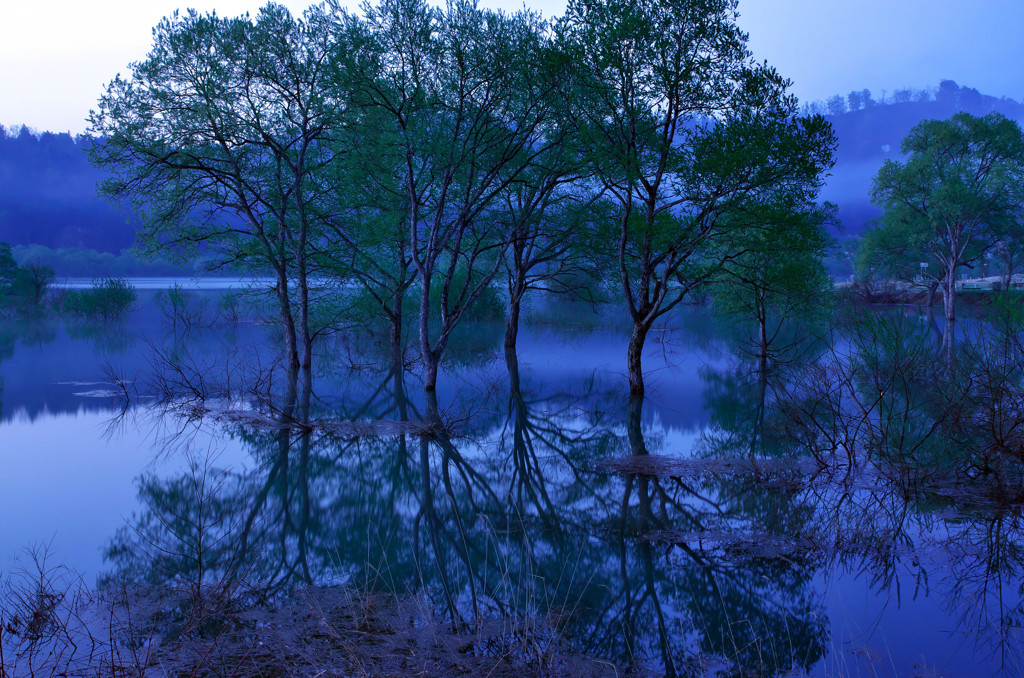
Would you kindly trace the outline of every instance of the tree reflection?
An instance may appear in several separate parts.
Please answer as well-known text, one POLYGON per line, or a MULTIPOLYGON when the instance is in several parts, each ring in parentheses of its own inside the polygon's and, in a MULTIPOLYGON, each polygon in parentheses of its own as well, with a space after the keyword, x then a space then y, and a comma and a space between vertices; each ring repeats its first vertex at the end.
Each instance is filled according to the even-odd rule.
MULTIPOLYGON (((640 473, 625 474, 620 552, 623 588, 631 602, 626 627, 632 631, 631 655, 644 656, 640 648, 657 649, 666 675, 697 674, 719 667, 736 674, 780 675, 794 668, 809 670, 823 655, 829 635, 819 597, 810 590, 814 564, 796 554, 770 548, 747 554, 742 551, 779 525, 768 519, 782 513, 776 505, 783 491, 753 492, 742 483, 721 483, 683 475, 640 473), (636 544, 632 564, 626 534, 644 535, 636 544), (655 618, 657 633, 655 641, 643 619, 655 618), (722 547, 737 535, 736 548, 722 547)), ((640 422, 643 401, 630 402, 629 443, 635 459, 649 454, 640 422)))
POLYGON ((550 393, 512 351, 504 357, 509 379, 462 394, 471 404, 426 392, 418 402, 407 399, 404 370, 354 377, 349 395, 320 410, 308 374, 291 370, 282 396, 260 404, 260 417, 203 416, 211 430, 206 449, 229 444, 243 448, 248 462, 222 468, 191 436, 182 451, 188 467, 180 474, 144 476, 139 483, 144 509, 115 537, 108 552, 112 579, 190 592, 177 613, 182 626, 198 632, 211 600, 268 601, 295 585, 345 584, 363 590, 419 597, 454 627, 480 629, 486 619, 504 619, 521 634, 557 633, 579 650, 640 670, 653 667, 667 675, 776 675, 813 670, 835 646, 822 583, 836 577, 857 577, 877 595, 941 595, 950 614, 973 632, 978 650, 1016 667, 1022 561, 1020 494, 1006 478, 979 476, 973 489, 943 474, 894 473, 895 460, 928 460, 918 440, 940 440, 928 428, 938 415, 911 391, 900 392, 897 371, 910 372, 911 361, 874 357, 874 376, 861 354, 837 386, 833 353, 805 364, 750 371, 742 365, 704 371, 705 403, 711 422, 689 456, 666 456, 670 436, 644 421, 641 396, 610 408, 615 399, 586 380, 570 392, 550 393), (917 444, 915 455, 895 455, 897 418, 904 417, 901 445, 917 444), (841 468, 832 465, 850 444, 860 445, 856 462, 841 468), (451 412, 472 410, 476 416, 453 427, 451 412))

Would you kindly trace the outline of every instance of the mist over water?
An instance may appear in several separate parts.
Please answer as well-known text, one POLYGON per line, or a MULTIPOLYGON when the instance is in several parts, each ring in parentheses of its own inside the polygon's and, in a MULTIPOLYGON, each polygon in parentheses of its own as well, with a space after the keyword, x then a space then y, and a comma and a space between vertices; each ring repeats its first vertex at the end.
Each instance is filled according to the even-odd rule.
POLYGON ((611 318, 534 308, 515 355, 502 356, 500 325, 474 322, 460 335, 434 396, 422 392, 416 371, 388 374, 386 345, 357 330, 322 343, 311 389, 276 365, 273 330, 247 321, 176 329, 150 302, 123 323, 83 329, 60 323, 15 334, 3 358, 3 513, 21 518, 2 527, 4 572, 16 571, 26 548, 46 544, 52 558, 100 589, 125 582, 157 592, 193 582, 230 591, 239 605, 264 605, 299 587, 336 586, 423 600, 441 620, 541 619, 564 646, 616 663, 668 674, 711 674, 719 667, 765 675, 849 675, 858 671, 910 672, 923 662, 946 675, 1011 675, 1020 668, 1021 644, 1013 629, 1019 611, 1021 496, 1014 489, 959 465, 967 452, 935 433, 940 396, 919 380, 935 341, 923 320, 912 313, 883 315, 829 347, 810 347, 800 360, 761 373, 743 351, 744 335, 698 307, 685 309, 651 343, 644 359, 652 377, 644 400, 629 400, 620 366, 627 333, 611 318), (855 382, 838 409, 829 405, 846 369, 855 382), (889 383, 918 384, 871 395, 880 374, 889 383), (442 428, 423 429, 433 407, 441 413, 442 428), (872 415, 864 420, 856 408, 879 399, 872 415))

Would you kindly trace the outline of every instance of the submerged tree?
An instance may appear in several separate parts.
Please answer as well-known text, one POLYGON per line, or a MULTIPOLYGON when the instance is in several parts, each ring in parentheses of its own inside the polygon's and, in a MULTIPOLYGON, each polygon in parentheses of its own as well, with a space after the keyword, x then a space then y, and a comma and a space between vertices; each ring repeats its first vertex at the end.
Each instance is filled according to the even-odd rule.
POLYGON ((733 215, 735 230, 728 246, 736 252, 725 264, 714 285, 715 306, 721 311, 741 321, 752 321, 755 326, 754 353, 763 370, 771 356, 793 348, 799 340, 790 341, 786 346, 777 346, 787 324, 799 320, 809 321, 826 309, 825 298, 832 285, 822 263, 829 243, 824 227, 832 218, 835 209, 831 205, 797 204, 783 196, 767 204, 755 203, 744 206, 733 215))
POLYGON ((644 392, 641 355, 647 334, 655 322, 716 273, 731 254, 722 246, 728 219, 721 218, 737 203, 785 184, 810 195, 818 188, 822 171, 831 165, 834 140, 829 124, 821 117, 796 118, 796 100, 785 93, 788 82, 767 66, 755 64, 746 46, 746 35, 737 27, 736 3, 730 0, 668 0, 639 4, 615 0, 573 0, 560 26, 561 35, 576 61, 589 73, 589 84, 579 102, 580 133, 592 151, 591 159, 604 187, 617 203, 619 278, 633 324, 628 351, 629 382, 633 393, 644 392))
POLYGON ((331 166, 330 171, 337 176, 337 190, 332 208, 345 215, 343 219, 330 219, 324 231, 324 241, 316 254, 322 271, 357 287, 360 291, 351 301, 353 315, 372 313, 383 319, 389 335, 391 355, 391 370, 396 376, 404 373, 407 305, 412 303, 409 292, 414 288, 416 272, 412 259, 407 207, 407 194, 400 180, 405 159, 388 135, 380 133, 380 127, 388 125, 387 117, 372 109, 362 109, 359 121, 349 126, 341 145, 347 149, 342 159, 331 166))
POLYGON ((955 311, 956 276, 962 268, 971 266, 999 241, 1013 231, 1024 196, 1020 190, 1024 181, 1024 135, 1016 122, 994 113, 981 118, 961 112, 946 121, 928 120, 916 125, 902 142, 901 150, 907 157, 906 162, 886 161, 876 177, 872 189, 872 199, 886 210, 877 238, 899 235, 896 239, 908 242, 920 262, 936 264, 922 269, 922 275, 937 284, 942 291, 946 322, 946 343, 951 342, 955 311))
POLYGON ((364 21, 351 21, 352 42, 363 51, 353 70, 356 97, 377 122, 373 133, 387 136, 401 162, 393 176, 405 196, 409 249, 421 292, 417 326, 425 389, 435 389, 438 365, 454 328, 497 275, 507 240, 498 223, 488 218, 490 209, 537 157, 557 141, 546 130, 551 95, 558 84, 558 61, 553 59, 539 20, 528 12, 506 15, 482 10, 468 2, 453 2, 443 9, 435 9, 420 0, 386 0, 376 7, 368 7, 364 21))
POLYGON ((595 244, 597 232, 594 224, 605 218, 604 201, 572 187, 564 169, 541 168, 528 172, 503 198, 504 205, 495 212, 494 218, 503 225, 508 239, 504 262, 509 300, 509 306, 504 345, 506 353, 515 351, 523 300, 530 290, 561 294, 572 294, 593 303, 600 280, 600 267, 605 258, 606 247, 595 244))
POLYGON ((104 194, 129 206, 142 221, 137 236, 143 249, 189 258, 200 250, 215 255, 215 265, 243 265, 257 271, 273 271, 289 362, 310 367, 312 335, 309 318, 309 253, 322 217, 319 211, 332 187, 323 184, 323 170, 340 151, 328 142, 348 107, 345 101, 334 99, 328 85, 335 58, 347 50, 326 27, 327 16, 321 9, 311 8, 301 20, 294 19, 284 7, 270 4, 255 16, 226 19, 193 11, 161 21, 154 30, 154 46, 145 60, 133 64, 130 79, 116 77, 90 116, 90 131, 104 140, 92 147, 92 161, 112 174, 101 187, 104 194))

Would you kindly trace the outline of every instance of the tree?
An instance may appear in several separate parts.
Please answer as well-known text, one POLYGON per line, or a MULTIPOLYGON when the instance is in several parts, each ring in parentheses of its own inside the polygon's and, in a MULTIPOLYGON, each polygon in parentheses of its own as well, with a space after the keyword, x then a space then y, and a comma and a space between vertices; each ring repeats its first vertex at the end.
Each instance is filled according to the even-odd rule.
POLYGON ((862 91, 853 90, 846 96, 849 104, 849 110, 854 112, 863 108, 865 103, 862 91))
POLYGON ((244 264, 258 271, 272 270, 288 358, 292 365, 310 366, 312 336, 309 319, 309 252, 321 219, 319 204, 332 187, 323 185, 324 169, 339 150, 328 142, 348 107, 326 87, 335 59, 346 50, 327 29, 325 10, 312 8, 298 21, 282 6, 269 4, 257 16, 226 19, 193 11, 162 20, 154 30, 154 45, 146 60, 133 64, 131 79, 115 78, 90 117, 90 131, 103 139, 92 150, 92 161, 113 174, 101 187, 107 196, 127 204, 142 221, 137 237, 144 250, 175 253, 186 261, 200 251, 215 254, 215 265, 244 264))
POLYGON ((8 288, 14 283, 18 267, 13 255, 11 245, 5 242, 0 242, 0 291, 8 288))
POLYGON ((405 196, 409 249, 421 291, 417 326, 425 389, 434 390, 438 366, 452 332, 470 307, 487 289, 499 270, 507 235, 486 215, 522 173, 555 142, 545 126, 562 61, 554 59, 538 18, 528 12, 506 15, 483 10, 464 0, 453 1, 439 10, 420 0, 384 0, 378 7, 366 7, 365 20, 349 22, 353 42, 364 50, 353 67, 356 98, 381 122, 372 133, 390 136, 394 156, 400 158, 399 174, 389 173, 388 180, 396 180, 405 196))
POLYGON ((320 269, 359 287, 363 294, 355 300, 355 307, 362 312, 362 299, 368 297, 374 310, 386 320, 391 347, 391 368, 396 378, 405 374, 405 328, 406 302, 416 278, 410 246, 410 227, 408 222, 407 195, 401 182, 405 159, 389 134, 381 134, 380 130, 390 124, 389 118, 372 107, 362 109, 359 121, 348 128, 345 134, 352 140, 342 143, 348 150, 330 169, 337 175, 336 209, 346 214, 346 219, 331 220, 324 232, 325 241, 317 252, 320 269))
POLYGON ((992 255, 999 265, 1002 289, 1009 290, 1013 282, 1014 275, 1019 269, 1024 256, 1024 237, 1017 236, 1004 238, 996 242, 992 250, 992 255))
POLYGON ((913 91, 908 88, 901 88, 903 89, 898 89, 893 93, 892 102, 895 104, 909 103, 913 97, 913 91))
POLYGON ((946 323, 945 341, 950 345, 955 318, 955 278, 962 267, 971 265, 1015 227, 1023 197, 1021 190, 1024 179, 1024 135, 1017 123, 995 113, 980 118, 960 112, 948 120, 927 120, 916 125, 902 142, 901 149, 906 158, 905 162, 888 160, 879 171, 872 186, 872 200, 885 210, 880 232, 873 237, 909 243, 917 261, 937 263, 924 269, 924 277, 936 283, 942 291, 946 323))
POLYGON ((572 161, 566 163, 553 162, 529 169, 503 197, 503 203, 492 215, 503 226, 509 240, 504 257, 509 305, 504 345, 506 353, 515 351, 522 303, 527 292, 537 290, 560 294, 574 293, 590 301, 594 300, 594 289, 598 284, 600 263, 606 260, 603 247, 594 245, 596 232, 595 223, 607 218, 604 213, 607 206, 593 190, 588 193, 579 176, 573 176, 573 170, 582 170, 572 161))
POLYGON ((755 355, 763 372, 771 356, 791 347, 773 348, 786 323, 799 319, 809 320, 825 308, 824 297, 832 287, 823 263, 829 240, 823 226, 834 220, 834 205, 798 204, 786 196, 779 196, 770 202, 745 205, 732 217, 737 223, 731 245, 738 253, 728 260, 714 288, 714 298, 717 309, 741 320, 753 320, 756 327, 755 355))
POLYGON ((841 115, 847 112, 847 106, 845 98, 840 95, 834 95, 827 100, 826 104, 830 115, 836 116, 841 115))
POLYGON ((587 141, 597 176, 616 204, 618 276, 633 324, 627 355, 631 392, 643 393, 641 354, 648 333, 655 322, 684 300, 688 292, 711 278, 732 253, 713 244, 721 242, 726 221, 722 218, 734 204, 786 183, 812 193, 819 186, 821 170, 831 165, 834 141, 829 124, 821 117, 796 118, 796 100, 785 93, 788 83, 769 67, 753 63, 736 20, 736 4, 729 0, 667 0, 638 4, 621 0, 573 0, 558 29, 574 61, 586 70, 591 80, 579 107, 580 135, 587 141))
POLYGON ((925 308, 932 308, 935 293, 939 287, 939 282, 945 278, 943 263, 933 256, 924 233, 908 224, 892 224, 871 226, 864 232, 855 256, 855 268, 861 282, 869 285, 874 281, 899 281, 912 286, 920 286, 926 289, 925 308))
POLYGON ((42 309, 43 298, 56 277, 54 269, 47 265, 43 264, 37 260, 17 269, 12 287, 13 294, 22 298, 27 310, 38 311, 42 309))

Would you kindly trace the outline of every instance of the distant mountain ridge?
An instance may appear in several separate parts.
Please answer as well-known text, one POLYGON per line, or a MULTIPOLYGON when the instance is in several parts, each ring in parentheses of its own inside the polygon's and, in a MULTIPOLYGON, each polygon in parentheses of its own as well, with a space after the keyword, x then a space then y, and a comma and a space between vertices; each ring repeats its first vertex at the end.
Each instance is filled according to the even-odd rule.
MULTIPOLYGON (((70 134, 35 133, 24 126, 16 130, 0 128, 0 240, 16 245, 43 245, 50 248, 77 247, 116 254, 133 244, 134 231, 126 216, 95 194, 95 187, 104 175, 89 164, 85 151, 94 140, 84 136, 73 138, 70 134)), ((872 179, 886 158, 898 158, 901 139, 921 120, 932 118, 944 119, 961 110, 979 116, 995 111, 1018 121, 1024 120, 1024 103, 985 95, 946 79, 936 90, 903 90, 882 101, 875 101, 867 90, 807 104, 804 111, 823 113, 833 124, 839 141, 837 162, 820 197, 838 204, 843 238, 861 234, 867 223, 881 214, 868 197, 872 179)))
POLYGON ((839 141, 836 164, 822 192, 822 199, 834 202, 839 206, 839 218, 843 226, 842 235, 847 237, 861 234, 867 223, 881 215, 881 210, 870 202, 869 194, 872 180, 886 159, 899 159, 901 141, 915 125, 925 119, 946 119, 960 111, 979 116, 996 112, 1019 122, 1024 120, 1024 104, 1012 99, 988 96, 945 79, 934 92, 918 92, 907 101, 905 96, 896 101, 865 103, 864 92, 860 93, 859 108, 840 113, 829 113, 828 103, 816 102, 804 108, 808 111, 824 113, 832 124, 839 141))
POLYGON ((96 195, 96 185, 105 175, 89 164, 86 151, 93 139, 83 136, 74 139, 70 134, 34 133, 24 126, 17 130, 7 130, 0 126, 0 241, 18 245, 40 244, 51 248, 76 247, 116 254, 133 243, 134 231, 126 217, 107 202, 96 195))

